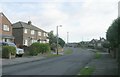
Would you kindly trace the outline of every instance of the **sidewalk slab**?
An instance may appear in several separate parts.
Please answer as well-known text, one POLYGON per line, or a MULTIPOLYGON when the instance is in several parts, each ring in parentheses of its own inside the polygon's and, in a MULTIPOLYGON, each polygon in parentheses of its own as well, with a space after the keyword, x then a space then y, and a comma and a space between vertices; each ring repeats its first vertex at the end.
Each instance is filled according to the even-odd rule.
POLYGON ((95 72, 94 70, 93 75, 118 75, 118 64, 115 58, 114 60, 109 53, 105 52, 100 52, 101 56, 102 57, 98 59, 94 59, 86 66, 94 67, 95 68, 95 72))
POLYGON ((24 57, 11 59, 2 59, 2 66, 8 66, 17 64, 26 63, 39 60, 46 58, 47 57, 39 56, 33 56, 29 57, 24 57))

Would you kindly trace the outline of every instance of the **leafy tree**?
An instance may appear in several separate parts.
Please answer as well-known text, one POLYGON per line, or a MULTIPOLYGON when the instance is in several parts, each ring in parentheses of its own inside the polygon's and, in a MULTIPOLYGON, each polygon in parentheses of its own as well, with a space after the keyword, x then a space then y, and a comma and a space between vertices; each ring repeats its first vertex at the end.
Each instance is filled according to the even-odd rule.
POLYGON ((120 43, 120 39, 119 39, 120 37, 119 32, 120 34, 120 17, 115 20, 113 22, 109 28, 108 28, 106 36, 108 41, 110 42, 110 46, 113 48, 117 47, 120 43))
POLYGON ((65 41, 61 38, 57 39, 60 40, 58 42, 61 47, 63 48, 65 44, 65 41))
POLYGON ((49 44, 52 45, 50 44, 56 43, 56 38, 53 33, 53 31, 52 31, 48 33, 49 44))
MULTIPOLYGON (((57 35, 56 37, 53 33, 53 31, 52 31, 48 33, 48 37, 51 50, 54 50, 54 52, 57 47, 57 35)), ((58 46, 64 47, 65 42, 64 41, 62 38, 58 37, 58 43, 59 45, 58 46)))

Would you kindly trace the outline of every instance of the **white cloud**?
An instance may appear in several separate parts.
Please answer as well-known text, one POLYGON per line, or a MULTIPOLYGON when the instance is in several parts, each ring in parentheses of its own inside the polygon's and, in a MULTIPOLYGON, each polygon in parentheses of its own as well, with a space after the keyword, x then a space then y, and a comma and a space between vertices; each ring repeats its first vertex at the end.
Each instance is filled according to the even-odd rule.
MULTIPOLYGON (((90 40, 93 38, 105 37, 105 33, 107 29, 115 18, 117 17, 117 4, 118 0, 98 0, 69 0, 71 1, 65 0, 54 0, 50 1, 46 0, 44 1, 42 0, 39 4, 39 2, 35 4, 36 3, 21 3, 23 4, 16 3, 11 4, 11 6, 8 5, 4 3, 3 10, 3 11, 6 15, 6 16, 10 18, 10 21, 15 22, 19 21, 19 20, 27 22, 29 20, 31 20, 33 24, 47 31, 54 30, 55 35, 56 33, 56 26, 59 25, 64 25, 60 28, 59 29, 59 34, 65 41, 66 39, 67 32, 69 32, 70 38, 70 42, 77 41, 81 41, 83 37, 85 41, 86 40, 90 40), (20 7, 17 6, 21 5, 20 6, 20 7)), ((33 0, 29 1, 32 2, 32 1, 33 0)))

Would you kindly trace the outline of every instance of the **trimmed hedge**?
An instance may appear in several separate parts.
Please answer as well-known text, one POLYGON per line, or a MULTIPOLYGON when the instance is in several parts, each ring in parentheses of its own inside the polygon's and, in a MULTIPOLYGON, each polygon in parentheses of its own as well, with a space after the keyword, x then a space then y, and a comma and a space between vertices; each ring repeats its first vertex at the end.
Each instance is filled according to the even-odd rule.
POLYGON ((34 56, 38 55, 39 53, 43 53, 42 54, 50 51, 50 47, 49 44, 40 43, 36 42, 37 43, 33 43, 30 47, 29 55, 34 56))
POLYGON ((2 49, 2 57, 5 58, 10 58, 12 54, 13 55, 16 55, 16 48, 12 46, 3 46, 2 49))

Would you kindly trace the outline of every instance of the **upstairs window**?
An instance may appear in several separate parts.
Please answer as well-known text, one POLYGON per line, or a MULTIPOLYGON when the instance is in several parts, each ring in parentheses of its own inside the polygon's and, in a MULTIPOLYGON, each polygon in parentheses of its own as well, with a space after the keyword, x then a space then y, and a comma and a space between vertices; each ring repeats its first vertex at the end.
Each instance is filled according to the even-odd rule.
POLYGON ((3 30, 5 31, 9 31, 10 30, 8 25, 3 25, 3 30))
POLYGON ((44 36, 46 36, 46 33, 44 33, 44 36))
POLYGON ((38 32, 38 35, 41 36, 41 32, 38 32))
POLYGON ((31 30, 31 34, 34 35, 35 33, 35 31, 33 30, 31 30))
POLYGON ((27 33, 27 29, 24 29, 24 33, 27 33))
POLYGON ((46 32, 46 37, 48 37, 48 34, 46 32))

